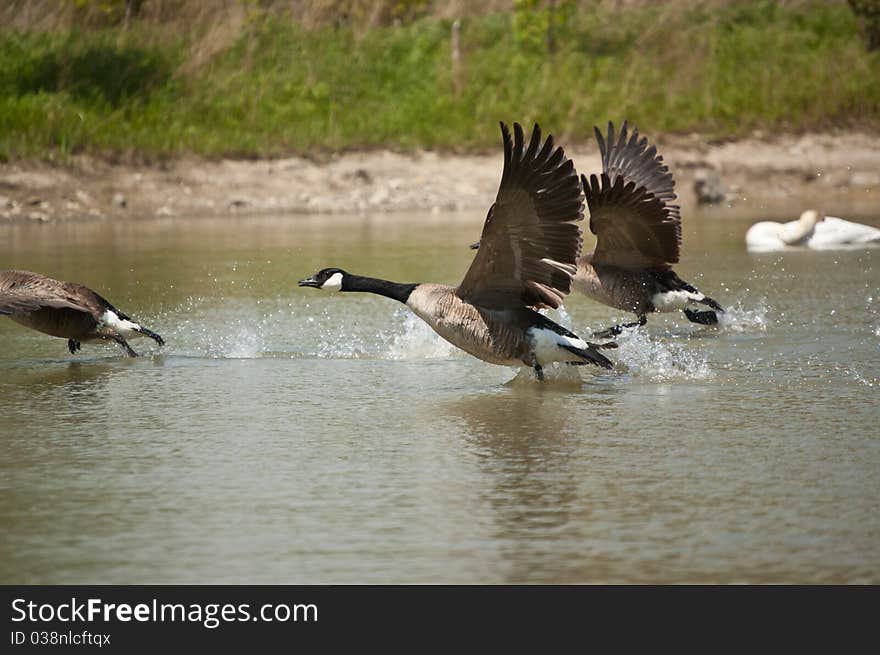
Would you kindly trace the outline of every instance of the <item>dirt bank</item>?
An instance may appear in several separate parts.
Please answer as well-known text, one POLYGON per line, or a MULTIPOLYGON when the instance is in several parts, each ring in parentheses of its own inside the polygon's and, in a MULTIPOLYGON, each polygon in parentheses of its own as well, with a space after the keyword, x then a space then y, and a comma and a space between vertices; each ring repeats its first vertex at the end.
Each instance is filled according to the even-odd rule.
MULTIPOLYGON (((279 213, 350 213, 461 210, 486 211, 497 188, 501 162, 500 152, 475 155, 373 151, 337 155, 321 163, 300 157, 258 161, 209 161, 185 158, 161 165, 138 166, 78 157, 66 168, 42 164, 0 164, 0 222, 146 218, 159 216, 190 217, 223 214, 279 213)), ((818 204, 829 214, 842 202, 854 213, 880 214, 880 135, 855 132, 837 132, 792 136, 754 137, 725 143, 710 143, 698 136, 665 137, 659 141, 660 150, 677 176, 679 194, 685 207, 696 203, 695 181, 706 180, 703 189, 723 191, 720 207, 748 202, 767 209, 769 214, 790 214, 801 206, 818 204)), ((593 143, 568 148, 580 172, 589 173, 599 170, 598 153, 593 143)))

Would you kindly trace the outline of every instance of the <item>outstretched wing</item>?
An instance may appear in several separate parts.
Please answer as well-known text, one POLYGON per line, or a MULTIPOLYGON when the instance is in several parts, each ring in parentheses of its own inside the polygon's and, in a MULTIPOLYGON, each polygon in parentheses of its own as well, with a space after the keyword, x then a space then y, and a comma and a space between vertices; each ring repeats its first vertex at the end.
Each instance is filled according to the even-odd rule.
POLYGON ((526 146, 522 127, 515 122, 513 141, 506 125, 501 123, 504 148, 504 167, 497 198, 487 214, 477 253, 465 277, 455 293, 463 299, 486 307, 501 307, 545 305, 556 309, 569 291, 582 241, 581 231, 576 222, 583 219, 584 203, 576 171, 561 147, 555 147, 552 135, 542 145, 540 127, 535 125, 530 141, 526 146))
POLYGON ((636 128, 629 136, 626 121, 616 138, 613 123, 609 122, 606 140, 598 128, 594 128, 601 154, 603 170, 602 176, 581 177, 590 213, 590 228, 597 238, 597 245, 592 258, 592 264, 606 264, 629 268, 665 268, 679 261, 681 238, 680 206, 671 203, 676 199, 673 176, 653 145, 649 146, 646 138, 640 138, 636 128))
POLYGON ((0 315, 21 315, 30 313, 45 308, 61 308, 74 309, 80 311, 85 311, 83 307, 77 303, 58 298, 43 298, 36 296, 28 296, 17 293, 0 291, 0 315))
POLYGON ((632 133, 628 136, 628 122, 624 121, 619 135, 616 139, 613 122, 608 122, 607 141, 597 126, 593 127, 599 145, 603 169, 613 183, 619 175, 627 181, 633 181, 636 187, 643 187, 655 197, 665 202, 676 200, 676 195, 674 190, 675 182, 672 174, 663 162, 663 156, 659 155, 655 146, 649 144, 646 137, 639 138, 638 128, 633 128, 632 133))
POLYGON ((87 303, 94 304, 99 307, 100 297, 89 289, 76 284, 64 282, 26 271, 0 271, 0 315, 22 315, 45 308, 70 309, 87 312, 91 309, 87 303))

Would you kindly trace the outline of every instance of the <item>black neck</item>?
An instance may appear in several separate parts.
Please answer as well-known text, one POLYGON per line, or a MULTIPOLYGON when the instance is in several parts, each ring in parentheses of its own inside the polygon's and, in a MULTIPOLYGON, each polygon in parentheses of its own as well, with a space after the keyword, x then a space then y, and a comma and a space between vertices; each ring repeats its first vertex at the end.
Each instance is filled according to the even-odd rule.
POLYGON ((418 284, 412 283, 406 284, 393 282, 381 279, 367 277, 348 274, 344 279, 341 291, 346 292, 352 291, 361 292, 367 292, 381 295, 405 303, 414 289, 418 284))

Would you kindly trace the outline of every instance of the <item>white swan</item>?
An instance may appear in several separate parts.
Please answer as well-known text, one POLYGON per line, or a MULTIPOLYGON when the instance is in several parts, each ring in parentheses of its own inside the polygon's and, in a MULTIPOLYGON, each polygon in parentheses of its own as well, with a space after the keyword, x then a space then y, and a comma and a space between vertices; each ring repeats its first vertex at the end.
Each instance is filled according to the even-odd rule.
POLYGON ((746 234, 747 249, 753 251, 767 251, 788 249, 794 247, 817 249, 849 248, 872 245, 880 245, 880 229, 830 216, 823 216, 814 210, 807 210, 802 213, 799 219, 785 223, 762 221, 751 226, 746 234))

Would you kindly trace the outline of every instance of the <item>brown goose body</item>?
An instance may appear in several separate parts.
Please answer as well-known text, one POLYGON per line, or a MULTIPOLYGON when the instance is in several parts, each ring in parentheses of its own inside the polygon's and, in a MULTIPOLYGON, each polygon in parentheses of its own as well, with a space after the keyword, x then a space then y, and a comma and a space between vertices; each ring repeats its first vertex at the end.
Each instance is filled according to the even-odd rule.
POLYGON ((484 222, 479 249, 461 284, 456 287, 432 283, 406 284, 354 275, 337 268, 322 269, 299 285, 333 291, 361 291, 385 296, 404 303, 444 339, 473 356, 492 364, 533 367, 539 379, 543 379, 543 366, 552 362, 590 363, 609 369, 613 364, 592 345, 535 311, 532 306, 559 307, 570 289, 581 244, 581 234, 576 222, 583 219, 583 199, 574 166, 549 136, 543 144, 537 124, 527 144, 521 126, 515 123, 513 139, 503 123, 504 167, 497 197, 484 222))
POLYGON ((603 304, 641 316, 654 312, 668 312, 684 309, 691 303, 702 303, 721 311, 720 305, 700 292, 693 286, 685 282, 671 269, 630 269, 608 265, 594 265, 591 261, 591 254, 578 259, 577 272, 573 280, 573 289, 603 304))
POLYGON ((89 288, 80 284, 58 280, 44 275, 27 271, 9 270, 0 272, 0 315, 5 315, 17 323, 48 335, 68 339, 68 347, 72 354, 80 349, 81 343, 98 340, 113 341, 119 344, 129 356, 136 356, 125 338, 140 335, 152 338, 160 345, 165 344, 160 336, 133 321, 101 296, 89 288))
POLYGON ((589 255, 578 259, 577 272, 573 281, 573 289, 603 304, 622 310, 642 315, 654 311, 647 288, 652 282, 650 273, 643 271, 635 271, 612 266, 593 266, 589 255))
POLYGON ((455 294, 455 287, 427 283, 416 286, 406 301, 407 306, 434 329, 442 338, 475 357, 489 363, 510 366, 534 366, 535 340, 529 334, 529 329, 547 320, 535 311, 526 307, 508 308, 490 308, 477 306, 462 299, 455 294))

